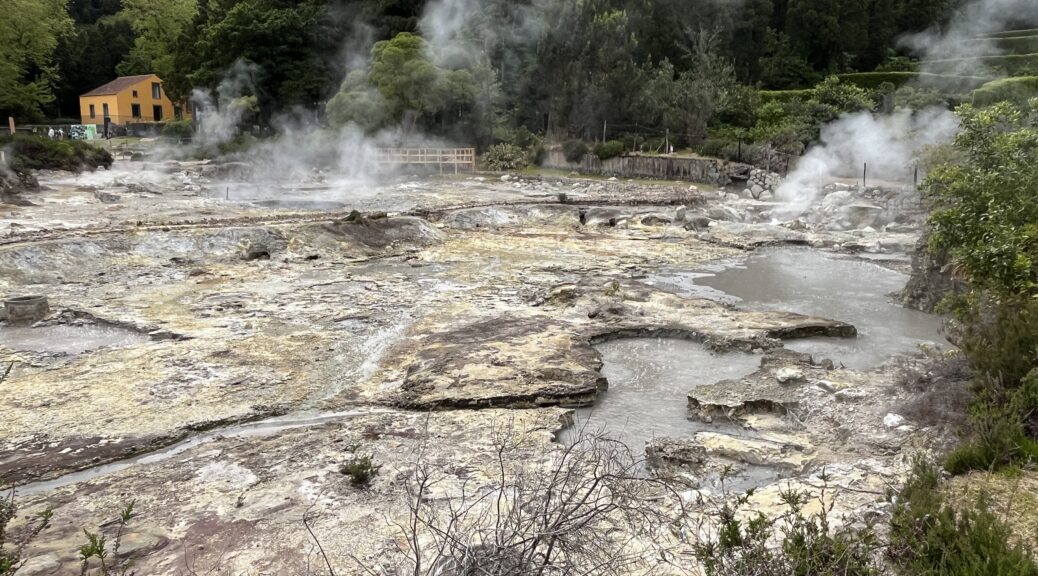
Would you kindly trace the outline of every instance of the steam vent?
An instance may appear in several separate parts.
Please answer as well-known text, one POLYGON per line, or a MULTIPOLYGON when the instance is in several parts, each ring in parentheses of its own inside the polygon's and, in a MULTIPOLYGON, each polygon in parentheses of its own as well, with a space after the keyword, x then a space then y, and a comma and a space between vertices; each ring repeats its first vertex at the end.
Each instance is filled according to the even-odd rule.
POLYGON ((0 146, 0 576, 367 575, 459 576, 1038 575, 1038 242, 1038 4, 1032 0, 579 1, 170 0, 106 2, 10 0, 0 26, 0 117, 9 119, 0 146))

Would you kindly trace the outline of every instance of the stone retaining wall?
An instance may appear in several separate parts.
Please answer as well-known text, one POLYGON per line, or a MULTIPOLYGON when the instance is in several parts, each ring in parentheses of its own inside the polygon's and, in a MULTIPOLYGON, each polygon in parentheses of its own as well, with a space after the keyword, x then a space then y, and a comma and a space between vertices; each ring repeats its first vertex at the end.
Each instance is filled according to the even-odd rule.
POLYGON ((730 184, 734 178, 746 179, 752 167, 748 165, 711 158, 635 155, 626 155, 613 158, 604 161, 591 154, 585 155, 580 164, 567 161, 561 149, 554 149, 549 151, 543 167, 555 169, 572 170, 587 174, 633 178, 650 178, 666 180, 680 180, 710 184, 720 187, 730 184))

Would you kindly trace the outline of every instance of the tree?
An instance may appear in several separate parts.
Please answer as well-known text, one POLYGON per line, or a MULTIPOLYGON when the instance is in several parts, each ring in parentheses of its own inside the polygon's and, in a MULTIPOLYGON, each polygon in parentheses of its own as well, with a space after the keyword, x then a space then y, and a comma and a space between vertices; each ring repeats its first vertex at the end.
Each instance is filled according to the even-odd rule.
POLYGON ((1030 106, 1020 107, 1003 102, 986 109, 978 109, 966 104, 958 110, 963 126, 954 146, 967 158, 965 162, 937 167, 928 174, 925 187, 927 196, 934 204, 931 241, 935 247, 949 249, 976 289, 986 290, 1003 298, 1038 296, 1038 199, 1035 195, 1038 184, 1038 100, 1033 99, 1030 106))
POLYGON ((691 69, 685 72, 677 73, 669 61, 662 62, 646 86, 642 99, 643 106, 661 125, 670 130, 675 137, 683 136, 686 145, 699 144, 706 136, 707 124, 735 87, 735 74, 731 61, 717 54, 717 35, 703 31, 699 35, 690 58, 693 63, 691 69))
POLYGON ((74 32, 61 39, 55 52, 54 61, 60 73, 60 79, 57 85, 56 116, 77 116, 79 111, 79 95, 117 78, 116 66, 129 54, 134 42, 134 32, 128 20, 120 15, 108 15, 88 24, 77 25, 74 32))
POLYGON ((387 41, 377 42, 372 49, 371 63, 366 73, 358 71, 352 72, 326 107, 330 119, 339 124, 353 122, 369 130, 388 124, 401 125, 406 133, 412 133, 419 124, 434 125, 436 117, 440 119, 440 127, 444 128, 450 115, 451 125, 460 122, 476 103, 477 89, 473 75, 468 70, 448 70, 438 67, 430 60, 428 43, 419 36, 404 32, 387 41))
POLYGON ((123 0, 122 15, 127 18, 136 36, 132 50, 116 69, 119 75, 149 74, 154 73, 165 79, 173 73, 173 54, 177 39, 190 23, 197 11, 197 0, 123 0))
POLYGON ((52 88, 56 77, 53 56, 59 40, 72 30, 72 21, 67 12, 67 0, 5 0, 4 15, 0 20, 0 116, 12 115, 24 119, 36 119, 41 116, 43 107, 54 100, 52 88))

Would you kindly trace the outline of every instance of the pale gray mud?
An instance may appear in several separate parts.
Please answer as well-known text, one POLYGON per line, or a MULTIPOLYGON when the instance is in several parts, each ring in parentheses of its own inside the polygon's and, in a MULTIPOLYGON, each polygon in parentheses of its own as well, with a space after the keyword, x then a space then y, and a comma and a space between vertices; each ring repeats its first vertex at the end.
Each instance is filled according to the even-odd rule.
POLYGON ((786 347, 822 358, 829 358, 850 368, 867 369, 880 365, 895 355, 913 352, 921 344, 948 345, 941 333, 942 317, 906 308, 894 302, 891 294, 902 289, 908 280, 907 276, 872 263, 845 257, 838 257, 808 248, 797 247, 762 248, 731 265, 696 271, 671 271, 652 277, 654 285, 689 295, 711 297, 751 310, 781 310, 836 319, 852 324, 858 328, 858 337, 851 339, 813 338, 786 342, 786 347))
POLYGON ((760 363, 760 355, 735 351, 724 353, 711 352, 700 343, 687 340, 659 338, 630 338, 603 343, 596 346, 603 359, 603 374, 609 382, 609 389, 600 393, 592 407, 577 409, 574 425, 564 440, 572 440, 577 434, 573 431, 602 432, 625 443, 640 455, 649 440, 656 437, 683 437, 698 431, 711 429, 737 434, 742 428, 735 425, 725 427, 723 423, 709 424, 689 420, 686 398, 687 393, 698 385, 739 378, 754 371, 760 363))
POLYGON ((38 327, 0 325, 0 346, 23 352, 36 352, 73 355, 105 347, 121 347, 148 341, 148 337, 144 334, 113 326, 77 325, 58 324, 38 327))

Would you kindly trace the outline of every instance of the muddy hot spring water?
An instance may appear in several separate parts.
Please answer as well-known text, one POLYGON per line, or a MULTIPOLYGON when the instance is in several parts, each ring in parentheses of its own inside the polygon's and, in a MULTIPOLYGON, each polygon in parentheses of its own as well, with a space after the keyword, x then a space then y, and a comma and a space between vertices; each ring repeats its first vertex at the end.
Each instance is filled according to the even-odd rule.
MULTIPOLYGON (((877 367, 895 355, 913 352, 920 343, 947 344, 940 333, 942 318, 908 309, 893 302, 889 295, 903 288, 909 277, 869 262, 835 257, 812 249, 787 247, 761 250, 745 258, 705 270, 664 270, 647 278, 645 282, 683 295, 723 300, 746 309, 787 311, 845 321, 858 327, 858 338, 817 338, 786 341, 786 347, 859 370, 877 367)), ((732 423, 705 424, 687 419, 687 393, 697 386, 741 377, 757 370, 761 356, 738 352, 712 353, 696 342, 679 340, 634 338, 608 342, 596 346, 604 360, 603 372, 610 384, 609 390, 599 395, 594 406, 577 410, 574 426, 563 435, 563 441, 577 437, 575 431, 603 432, 628 444, 637 455, 653 437, 687 437, 704 430, 733 434, 749 434, 732 423)))

